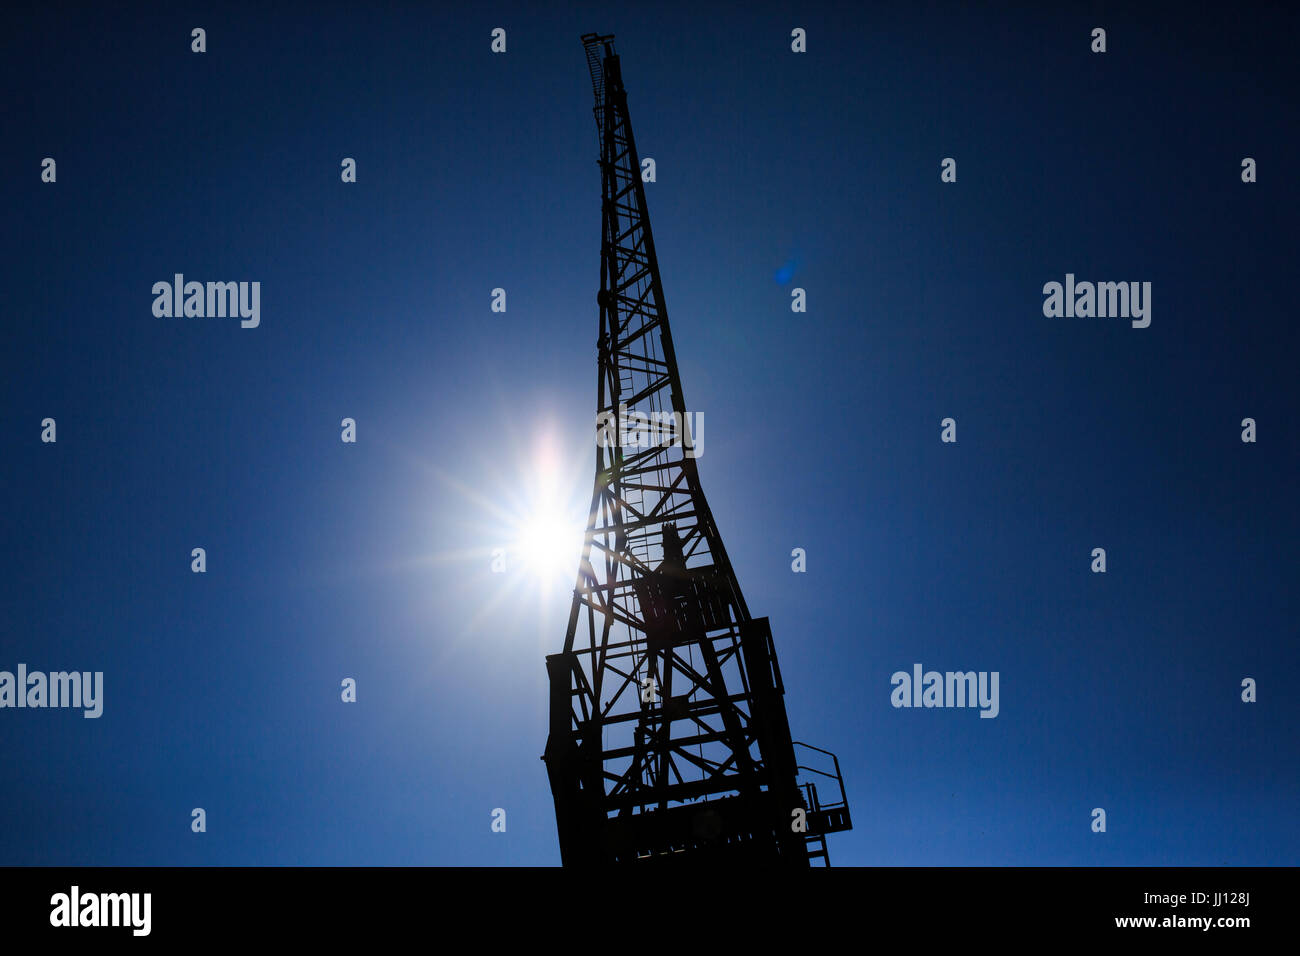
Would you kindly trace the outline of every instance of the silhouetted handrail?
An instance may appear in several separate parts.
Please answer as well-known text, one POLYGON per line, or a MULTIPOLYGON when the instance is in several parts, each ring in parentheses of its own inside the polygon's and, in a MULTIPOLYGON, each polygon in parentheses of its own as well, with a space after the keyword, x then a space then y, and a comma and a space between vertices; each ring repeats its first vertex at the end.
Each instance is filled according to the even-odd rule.
POLYGON ((841 802, 838 806, 847 806, 847 796, 844 788, 842 776, 838 759, 834 753, 800 741, 793 741, 793 745, 805 747, 831 757, 835 768, 835 773, 833 774, 815 768, 797 764, 797 769, 803 769, 835 779, 838 783, 841 795, 841 802))

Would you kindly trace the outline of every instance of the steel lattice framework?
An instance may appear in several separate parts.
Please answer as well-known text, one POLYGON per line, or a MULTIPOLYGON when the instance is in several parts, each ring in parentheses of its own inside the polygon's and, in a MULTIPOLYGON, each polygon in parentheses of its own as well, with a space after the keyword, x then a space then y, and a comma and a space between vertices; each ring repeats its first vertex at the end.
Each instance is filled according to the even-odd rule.
POLYGON ((694 442, 676 361, 619 62, 610 36, 583 36, 595 96, 602 185, 602 224, 596 480, 563 652, 546 658, 551 687, 550 731, 545 756, 555 802, 562 856, 566 865, 709 857, 780 862, 807 867, 810 857, 825 857, 824 833, 850 827, 846 802, 821 807, 811 784, 801 785, 782 695, 784 691, 767 620, 751 618, 698 479, 694 442), (808 819, 806 833, 791 824, 798 810, 808 819))

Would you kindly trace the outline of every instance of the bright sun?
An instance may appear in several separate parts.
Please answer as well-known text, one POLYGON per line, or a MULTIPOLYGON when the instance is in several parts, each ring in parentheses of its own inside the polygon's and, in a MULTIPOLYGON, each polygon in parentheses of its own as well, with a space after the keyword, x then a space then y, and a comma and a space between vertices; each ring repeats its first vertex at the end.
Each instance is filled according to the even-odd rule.
POLYGON ((572 519, 556 508, 543 507, 527 517, 520 526, 517 547, 519 557, 529 572, 539 579, 548 582, 556 578, 571 579, 576 575, 581 548, 582 533, 580 528, 575 528, 572 519))
POLYGON ((512 539, 508 561, 535 580, 544 593, 564 593, 573 587, 582 551, 586 514, 576 493, 581 484, 565 465, 566 461, 553 437, 547 436, 539 442, 523 476, 524 493, 519 497, 510 522, 512 539))

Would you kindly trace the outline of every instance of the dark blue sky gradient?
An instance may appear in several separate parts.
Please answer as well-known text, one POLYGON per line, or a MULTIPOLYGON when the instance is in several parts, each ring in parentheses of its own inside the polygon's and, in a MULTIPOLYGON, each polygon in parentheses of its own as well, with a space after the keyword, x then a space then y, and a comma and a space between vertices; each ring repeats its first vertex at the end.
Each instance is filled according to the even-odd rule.
POLYGON ((1132 12, 1113 5, 994 14, 959 5, 663 5, 455 8, 415 4, 41 9, 2 31, 5 121, 0 463, 5 544, 0 566, 0 668, 104 670, 105 714, 0 709, 0 864, 558 864, 545 765, 545 654, 561 649, 569 601, 517 572, 490 573, 490 553, 528 503, 540 448, 561 449, 579 510, 590 496, 595 389, 600 180, 581 32, 616 32, 639 151, 658 163, 647 194, 688 407, 705 415, 701 478, 753 614, 771 616, 795 737, 839 753, 857 826, 830 844, 835 864, 1282 865, 1299 858, 1298 788, 1296 272, 1296 17, 1274 8, 1132 12), (935 670, 999 670, 1001 711, 892 709, 889 676, 917 662, 935 670), (261 322, 153 317, 151 284, 179 272, 194 280, 260 280, 261 322), (1114 319, 1044 318, 1041 287, 1065 277, 1153 283, 1151 328, 1114 319), (1089 53, 1091 27, 1108 29, 1109 53, 1089 53), (1107 548, 1108 574, 1089 573, 1091 548, 1107 548), (208 574, 190 573, 190 548, 207 548, 208 574), (1241 157, 1258 159, 1259 183, 1240 182, 1241 157), (189 52, 191 27, 207 28, 208 53, 189 52), (338 181, 343 156, 358 159, 358 183, 338 181), (789 52, 792 27, 808 30, 808 54, 789 52), (358 444, 339 442, 342 417, 358 420, 358 444), (488 52, 495 26, 509 31, 506 56, 488 52), (943 417, 957 418, 958 444, 939 443, 943 417), (58 419, 58 444, 39 442, 43 417, 58 419), (190 808, 207 809, 208 833, 190 833, 190 808), (39 182, 42 157, 57 158, 57 184, 39 182), (807 548, 807 574, 790 573, 791 548, 807 548), (938 181, 945 156, 958 159, 958 183, 938 181), (1239 701, 1245 676, 1259 681, 1259 703, 1239 701), (792 287, 807 289, 807 314, 789 311, 792 287), (1108 833, 1090 832, 1091 808, 1107 809, 1108 833), (358 679, 358 703, 339 702, 345 676, 358 679), (1258 444, 1238 439, 1245 416, 1258 420, 1258 444), (494 807, 507 809, 507 833, 489 832, 494 807), (508 290, 507 313, 488 309, 496 286, 508 290))

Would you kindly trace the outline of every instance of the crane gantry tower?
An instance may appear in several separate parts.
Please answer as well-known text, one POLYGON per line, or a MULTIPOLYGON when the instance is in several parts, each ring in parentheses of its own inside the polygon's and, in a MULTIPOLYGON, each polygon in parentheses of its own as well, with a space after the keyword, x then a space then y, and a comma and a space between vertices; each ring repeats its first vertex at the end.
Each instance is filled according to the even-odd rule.
POLYGON ((734 862, 807 867, 814 858, 828 862, 824 835, 852 827, 838 762, 829 752, 808 748, 834 760, 834 773, 799 765, 786 716, 782 682, 768 620, 751 617, 699 481, 695 446, 680 382, 619 62, 610 36, 582 36, 595 95, 602 187, 602 243, 600 267, 596 478, 587 530, 562 653, 547 656, 551 724, 544 757, 554 799, 563 864, 594 866, 627 862, 734 862), (819 803, 814 782, 799 782, 800 770, 829 776, 839 787, 831 803, 819 803), (654 439, 628 442, 625 422, 659 422, 654 439))

